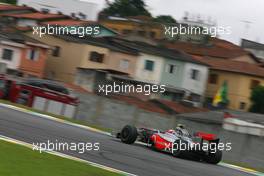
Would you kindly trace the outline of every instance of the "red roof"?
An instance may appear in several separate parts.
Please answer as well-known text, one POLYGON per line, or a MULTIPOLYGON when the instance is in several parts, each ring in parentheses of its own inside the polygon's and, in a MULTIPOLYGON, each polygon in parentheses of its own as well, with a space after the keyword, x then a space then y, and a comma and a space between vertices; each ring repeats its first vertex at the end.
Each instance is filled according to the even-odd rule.
POLYGON ((175 112, 180 114, 185 113, 189 113, 202 112, 206 112, 210 110, 204 108, 192 107, 184 105, 180 103, 170 101, 166 100, 161 100, 161 99, 159 100, 155 100, 162 104, 166 106, 168 108, 174 111, 175 112))
POLYGON ((223 59, 210 58, 206 57, 200 57, 194 56, 193 58, 210 66, 211 68, 211 69, 224 71, 237 73, 244 74, 261 77, 264 77, 264 68, 259 66, 259 64, 252 64, 245 62, 236 61, 223 59))
POLYGON ((74 26, 88 24, 96 24, 96 22, 92 21, 85 21, 77 20, 69 19, 65 19, 67 20, 62 20, 50 21, 41 23, 41 24, 48 25, 48 24, 51 25, 66 26, 74 26))
POLYGON ((168 114, 165 110, 161 108, 154 103, 149 101, 144 101, 138 98, 132 96, 118 95, 111 95, 113 96, 109 96, 109 98, 113 98, 117 100, 125 102, 132 105, 136 106, 141 109, 148 111, 157 113, 168 114))
POLYGON ((240 56, 249 54, 249 52, 234 44, 230 42, 216 38, 212 38, 210 41, 210 44, 207 45, 203 44, 196 44, 189 42, 183 42, 167 43, 166 45, 168 48, 181 50, 189 54, 200 56, 208 56, 222 58, 232 58, 240 56))
POLYGON ((4 11, 15 10, 33 10, 33 8, 25 6, 20 6, 10 5, 4 4, 0 4, 0 11, 4 11))
POLYGON ((16 14, 5 14, 1 16, 12 17, 16 18, 29 19, 41 20, 50 19, 66 18, 68 18, 67 16, 59 14, 49 14, 37 12, 36 13, 32 13, 16 14))

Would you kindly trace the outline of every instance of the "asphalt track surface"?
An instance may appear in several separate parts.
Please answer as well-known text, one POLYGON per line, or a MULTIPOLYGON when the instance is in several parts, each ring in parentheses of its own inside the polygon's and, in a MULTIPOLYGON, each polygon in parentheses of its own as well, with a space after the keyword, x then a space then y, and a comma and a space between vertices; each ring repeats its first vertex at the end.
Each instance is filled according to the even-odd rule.
POLYGON ((43 142, 47 143, 47 141, 72 142, 78 143, 79 142, 100 142, 100 151, 88 151, 83 154, 79 154, 78 152, 68 151, 61 152, 90 161, 141 176, 213 176, 247 176, 251 175, 235 170, 220 166, 186 160, 175 158, 170 155, 153 151, 146 147, 138 144, 131 145, 123 144, 117 139, 108 136, 65 124, 27 114, 6 108, 0 107, 0 135, 2 135, 29 143, 43 142))

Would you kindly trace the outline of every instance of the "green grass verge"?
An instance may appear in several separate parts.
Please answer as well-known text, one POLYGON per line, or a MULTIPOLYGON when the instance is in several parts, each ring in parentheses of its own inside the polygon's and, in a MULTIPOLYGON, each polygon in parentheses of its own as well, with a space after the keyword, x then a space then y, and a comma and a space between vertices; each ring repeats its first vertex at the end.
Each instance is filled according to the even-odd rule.
POLYGON ((107 132, 112 132, 112 129, 99 126, 98 125, 90 124, 86 122, 80 120, 72 119, 68 118, 63 116, 57 115, 50 113, 45 112, 34 109, 33 108, 18 104, 10 102, 11 101, 1 100, 0 99, 0 103, 11 105, 25 109, 30 110, 30 111, 42 114, 47 115, 60 119, 68 121, 74 123, 82 125, 87 126, 98 129, 99 130, 101 130, 107 132))
POLYGON ((0 140, 0 157, 1 155, 0 164, 0 175, 7 176, 67 176, 120 176, 121 174, 111 172, 95 167, 88 165, 88 164, 63 158, 46 153, 39 153, 38 151, 34 151, 26 147, 11 143, 0 140))

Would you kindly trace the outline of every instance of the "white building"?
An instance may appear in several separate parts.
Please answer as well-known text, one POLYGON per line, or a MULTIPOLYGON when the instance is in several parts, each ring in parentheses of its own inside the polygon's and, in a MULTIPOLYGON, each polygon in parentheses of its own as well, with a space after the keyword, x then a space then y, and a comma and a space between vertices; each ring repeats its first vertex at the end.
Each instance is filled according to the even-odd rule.
POLYGON ((183 77, 182 88, 183 88, 191 92, 192 93, 199 95, 204 95, 206 89, 206 85, 208 77, 208 68, 207 66, 193 63, 186 62, 184 66, 184 72, 183 77))
POLYGON ((84 20, 93 20, 93 21, 97 19, 98 6, 99 5, 91 1, 71 0, 18 0, 18 5, 26 5, 34 8, 39 11, 43 11, 51 13, 56 13, 60 12, 66 15, 77 17, 84 20))
POLYGON ((17 43, 4 39, 0 38, 0 64, 2 65, 6 65, 6 68, 10 70, 18 70, 19 66, 20 66, 20 62, 22 55, 22 49, 20 48, 25 48, 25 45, 17 43))
POLYGON ((137 62, 135 79, 141 81, 154 84, 159 84, 160 82, 162 70, 164 62, 164 60, 162 57, 148 54, 144 53, 141 53, 137 62))

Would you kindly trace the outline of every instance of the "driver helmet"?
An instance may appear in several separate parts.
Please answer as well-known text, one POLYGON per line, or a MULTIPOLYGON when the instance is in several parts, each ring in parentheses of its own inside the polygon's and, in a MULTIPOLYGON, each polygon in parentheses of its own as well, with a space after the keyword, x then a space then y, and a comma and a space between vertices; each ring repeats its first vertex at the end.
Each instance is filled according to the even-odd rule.
POLYGON ((178 124, 176 128, 177 129, 185 129, 185 125, 181 124, 178 124))
POLYGON ((183 135, 184 134, 185 126, 182 124, 178 124, 175 130, 178 135, 183 135))

